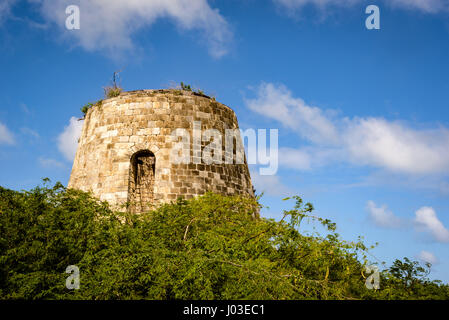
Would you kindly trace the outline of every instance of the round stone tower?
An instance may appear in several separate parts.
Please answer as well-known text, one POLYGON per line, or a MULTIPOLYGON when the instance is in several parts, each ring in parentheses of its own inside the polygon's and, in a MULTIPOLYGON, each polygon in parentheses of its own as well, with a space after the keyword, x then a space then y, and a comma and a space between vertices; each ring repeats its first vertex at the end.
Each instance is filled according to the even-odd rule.
MULTIPOLYGON (((122 93, 117 97, 104 100, 99 104, 89 109, 85 118, 69 182, 68 187, 92 192, 99 199, 108 201, 114 209, 120 209, 125 203, 131 212, 141 212, 147 210, 153 205, 171 201, 181 197, 188 199, 209 191, 229 195, 237 194, 253 197, 254 195, 246 159, 243 154, 243 161, 236 164, 224 160, 229 153, 222 144, 223 158, 205 162, 198 158, 205 146, 211 144, 200 137, 200 144, 195 148, 195 130, 203 132, 213 128, 224 136, 227 129, 238 129, 238 123, 234 112, 228 107, 206 96, 189 91, 175 90, 140 90, 122 93), (172 134, 179 129, 190 136, 190 162, 175 163, 171 157, 174 145, 180 143, 179 138, 172 134)), ((240 135, 233 143, 233 154, 238 148, 240 135)))

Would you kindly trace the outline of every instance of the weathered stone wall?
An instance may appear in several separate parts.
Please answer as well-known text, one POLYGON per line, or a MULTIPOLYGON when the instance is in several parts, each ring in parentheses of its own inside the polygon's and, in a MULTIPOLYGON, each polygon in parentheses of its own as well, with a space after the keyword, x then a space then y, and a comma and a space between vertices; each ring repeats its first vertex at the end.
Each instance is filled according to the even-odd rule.
MULTIPOLYGON (((183 128, 189 131, 192 141, 193 121, 201 121, 201 130, 218 129, 225 137, 225 129, 238 129, 238 123, 234 112, 228 107, 204 96, 200 96, 188 91, 172 90, 144 90, 123 93, 117 97, 105 100, 100 105, 92 107, 86 115, 68 187, 89 191, 102 200, 107 201, 116 208, 129 201, 135 201, 137 197, 143 197, 156 204, 173 200, 181 196, 186 199, 211 191, 227 195, 237 194, 254 196, 246 159, 243 164, 171 164, 170 159, 170 151, 176 140, 170 135, 175 128, 183 128), (143 166, 145 162, 154 161, 154 176, 145 180, 134 176, 139 164, 132 164, 132 157, 142 151, 154 155, 154 160, 144 158, 138 162, 143 166), (141 190, 143 185, 154 190, 141 190), (141 186, 136 188, 136 183, 141 186)), ((144 206, 134 206, 134 211, 138 212, 145 209, 144 206)), ((210 143, 202 140, 202 147, 210 143)))

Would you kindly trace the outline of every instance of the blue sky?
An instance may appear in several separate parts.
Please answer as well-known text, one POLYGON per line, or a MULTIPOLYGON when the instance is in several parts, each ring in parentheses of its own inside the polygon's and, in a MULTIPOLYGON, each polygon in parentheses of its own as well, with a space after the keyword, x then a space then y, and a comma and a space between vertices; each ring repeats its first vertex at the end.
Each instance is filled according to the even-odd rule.
POLYGON ((282 209, 290 208, 293 204, 280 200, 287 195, 298 194, 315 205, 317 215, 335 220, 342 238, 354 240, 362 234, 368 243, 380 242, 372 254, 389 265, 393 258, 409 257, 435 262, 431 276, 449 282, 449 19, 449 0, 344 1, 286 0, 147 1, 90 0, 0 0, 0 185, 17 190, 33 188, 45 177, 67 184, 70 173, 77 134, 82 124, 80 106, 103 97, 102 87, 108 85, 113 71, 122 70, 121 83, 125 90, 164 88, 183 81, 201 89, 235 110, 242 129, 279 129, 279 169, 276 176, 259 176, 256 165, 251 167, 253 181, 257 190, 266 192, 261 202, 270 207, 263 212, 263 216, 280 218, 282 209), (66 7, 72 4, 80 6, 81 30, 65 29, 66 7), (370 3, 380 7, 380 30, 367 30, 365 9, 370 3))

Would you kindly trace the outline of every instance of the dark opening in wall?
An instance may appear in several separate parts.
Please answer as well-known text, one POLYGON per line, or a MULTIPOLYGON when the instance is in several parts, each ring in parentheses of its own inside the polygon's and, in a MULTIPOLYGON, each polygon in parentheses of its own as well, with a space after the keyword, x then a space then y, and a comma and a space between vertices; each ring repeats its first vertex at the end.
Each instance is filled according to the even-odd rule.
POLYGON ((154 189, 155 169, 156 159, 154 154, 148 150, 143 150, 135 153, 131 158, 128 189, 128 201, 129 205, 128 209, 132 212, 143 212, 150 209, 154 198, 154 189))

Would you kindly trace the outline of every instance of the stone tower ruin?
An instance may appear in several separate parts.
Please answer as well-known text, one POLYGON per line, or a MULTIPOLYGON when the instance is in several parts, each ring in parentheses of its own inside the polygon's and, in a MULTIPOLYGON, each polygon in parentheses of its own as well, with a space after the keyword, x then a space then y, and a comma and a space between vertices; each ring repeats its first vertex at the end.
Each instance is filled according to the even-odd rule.
MULTIPOLYGON (((110 203, 113 208, 118 209, 126 204, 131 212, 142 212, 154 205, 175 200, 180 196, 186 200, 209 191, 227 195, 241 195, 253 197, 254 193, 246 160, 242 163, 201 163, 192 155, 193 163, 173 163, 170 159, 170 153, 176 139, 172 135, 173 131, 179 128, 184 129, 192 136, 194 132, 194 126, 200 124, 201 130, 215 129, 225 135, 226 129, 238 129, 238 122, 232 109, 206 96, 189 91, 177 90, 141 90, 121 93, 118 97, 106 99, 100 104, 90 108, 86 114, 69 182, 68 187, 92 192, 95 196, 110 203)), ((201 141, 201 149, 211 142, 201 141)), ((190 150, 193 155, 196 150, 190 150)), ((225 153, 223 145, 223 158, 225 153)))

